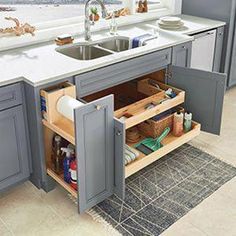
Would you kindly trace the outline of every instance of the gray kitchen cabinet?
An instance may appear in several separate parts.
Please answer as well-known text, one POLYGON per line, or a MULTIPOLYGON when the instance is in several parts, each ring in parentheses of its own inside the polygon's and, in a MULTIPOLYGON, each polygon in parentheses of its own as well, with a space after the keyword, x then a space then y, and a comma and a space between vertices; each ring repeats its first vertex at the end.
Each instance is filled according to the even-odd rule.
POLYGON ((77 90, 77 96, 80 98, 99 91, 113 86, 119 84, 129 81, 138 77, 155 71, 159 68, 160 69, 165 67, 171 63, 171 48, 170 48, 152 53, 138 57, 118 63, 82 74, 75 76, 75 82, 77 90))
POLYGON ((24 117, 23 108, 22 104, 8 109, 0 111, 0 191, 6 188, 14 185, 22 181, 27 179, 30 175, 29 161, 27 141, 25 121, 24 117))
POLYGON ((209 72, 190 68, 186 68, 171 66, 171 76, 168 77, 168 84, 183 89, 186 93, 185 106, 186 110, 191 111, 194 115, 194 119, 201 124, 202 130, 211 133, 216 134, 220 134, 223 105, 224 97, 226 86, 227 75, 215 72, 209 72))
POLYGON ((190 67, 191 61, 192 47, 192 43, 190 42, 182 44, 173 47, 172 56, 172 65, 184 67, 190 67))
POLYGON ((222 63, 222 54, 224 38, 224 33, 225 27, 219 27, 218 29, 217 27, 216 34, 215 51, 214 55, 213 70, 215 72, 219 72, 223 71, 223 67, 221 61, 222 63))
MULTIPOLYGON (((60 177, 47 168, 47 174, 59 183, 77 199, 79 213, 84 212, 113 194, 115 194, 121 198, 125 198, 125 179, 160 158, 197 136, 200 132, 200 126, 205 131, 216 134, 220 133, 222 111, 226 80, 226 75, 214 72, 209 72, 188 68, 183 64, 180 66, 169 65, 164 67, 166 73, 161 73, 166 81, 163 89, 171 88, 176 90, 176 97, 163 103, 157 105, 151 109, 142 109, 156 97, 161 90, 148 84, 144 98, 141 95, 141 100, 135 101, 115 110, 113 95, 117 99, 116 94, 112 92, 112 86, 120 92, 129 91, 138 87, 139 82, 146 79, 155 79, 159 82, 160 73, 152 73, 162 70, 159 67, 160 61, 158 61, 156 71, 152 68, 145 68, 145 60, 148 55, 135 58, 137 63, 132 64, 131 70, 128 69, 129 61, 123 62, 122 66, 127 69, 130 74, 126 75, 123 81, 120 74, 125 75, 123 71, 113 70, 117 64, 98 69, 75 77, 75 85, 77 89, 77 96, 85 104, 75 109, 74 115, 74 123, 63 120, 54 124, 48 123, 42 120, 46 130, 44 135, 45 139, 45 147, 48 146, 48 140, 47 133, 51 138, 55 132, 76 146, 77 166, 78 190, 76 191, 60 177), (141 155, 137 160, 126 166, 125 165, 125 147, 130 144, 126 142, 126 130, 137 125, 156 115, 182 104, 185 103, 185 108, 193 113, 193 119, 197 121, 192 123, 192 130, 180 137, 169 136, 170 140, 160 149, 148 155, 141 155), (88 87, 80 87, 81 83, 86 81, 86 74, 88 79, 87 83, 88 87), (124 89, 124 80, 130 87, 124 89), (92 77, 96 81, 92 85, 92 77), (120 118, 127 114, 124 120, 120 118), (117 85, 121 85, 120 90, 118 89, 117 85), (117 81, 112 80, 117 77, 117 81), (139 80, 131 81, 138 78, 139 80)), ((175 51, 182 57, 182 49, 185 57, 189 52, 182 47, 175 51)), ((50 181, 45 178, 44 182, 50 181)), ((143 90, 138 90, 141 94, 143 90)), ((50 158, 51 155, 45 155, 50 158)), ((168 50, 165 52, 172 52, 168 50)))
POLYGON ((230 65, 229 79, 228 84, 229 87, 236 85, 236 22, 235 25, 235 29, 233 43, 232 49, 232 53, 230 65))
MULTIPOLYGON (((220 71, 228 74, 228 88, 236 84, 234 69, 235 59, 232 54, 233 50, 233 44, 235 40, 236 29, 235 25, 236 17, 236 0, 224 0, 226 1, 218 0, 197 0, 199 1, 193 0, 183 0, 182 5, 182 10, 183 14, 193 15, 196 16, 209 18, 215 20, 219 20, 227 23, 226 24, 224 31, 223 47, 222 51, 220 71)), ((216 62, 216 66, 217 64, 220 62, 216 62)), ((218 71, 216 67, 215 71, 218 71)))
POLYGON ((76 141, 75 139, 78 167, 78 200, 79 212, 82 212, 90 208, 113 194, 114 190, 114 119, 113 114, 114 108, 113 95, 111 95, 89 103, 79 108, 75 109, 75 133, 76 141))

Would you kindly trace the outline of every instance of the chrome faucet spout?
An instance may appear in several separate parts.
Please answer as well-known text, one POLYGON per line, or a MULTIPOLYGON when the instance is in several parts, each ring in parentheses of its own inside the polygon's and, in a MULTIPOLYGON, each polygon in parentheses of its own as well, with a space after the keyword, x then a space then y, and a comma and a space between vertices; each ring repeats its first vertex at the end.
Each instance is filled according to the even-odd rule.
POLYGON ((85 19, 84 23, 85 35, 85 40, 89 41, 90 39, 91 41, 91 29, 90 29, 92 24, 90 20, 89 7, 91 2, 96 2, 101 6, 102 10, 102 18, 104 18, 108 15, 107 12, 106 8, 104 4, 101 0, 87 0, 85 4, 85 19))

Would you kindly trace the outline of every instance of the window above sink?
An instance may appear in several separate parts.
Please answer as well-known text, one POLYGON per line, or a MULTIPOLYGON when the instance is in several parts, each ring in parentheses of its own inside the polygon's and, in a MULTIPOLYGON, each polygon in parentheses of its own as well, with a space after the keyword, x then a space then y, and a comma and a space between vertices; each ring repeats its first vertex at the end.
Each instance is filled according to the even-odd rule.
MULTIPOLYGON (((12 49, 17 47, 21 47, 35 44, 49 41, 53 40, 59 35, 67 33, 78 36, 83 34, 83 25, 84 17, 82 16, 70 17, 54 20, 52 14, 50 16, 51 20, 46 22, 40 23, 36 23, 36 18, 34 12, 30 12, 30 19, 34 19, 34 26, 36 26, 36 35, 33 37, 26 35, 19 37, 9 37, 4 35, 0 35, 0 42, 1 46, 0 51, 12 49)), ((159 8, 155 9, 152 9, 151 5, 157 5, 155 4, 150 4, 150 11, 147 13, 138 14, 117 18, 118 27, 146 21, 156 19, 161 16, 173 14, 179 14, 181 11, 181 4, 182 0, 160 0, 163 1, 163 5, 159 5, 159 8)), ((102 30, 109 29, 109 21, 102 19, 91 28, 92 32, 96 32, 102 30)), ((13 3, 17 2, 20 3, 26 0, 0 0, 0 7, 10 6, 14 7, 14 5, 6 5, 7 1, 13 3)), ((4 15, 11 16, 17 16, 17 11, 8 12, 1 12, 0 21, 3 22, 4 15)), ((116 7, 120 8, 127 5, 128 0, 123 0, 122 5, 116 5, 116 7)), ((55 11, 60 11, 60 7, 55 6, 55 11)), ((44 1, 55 1, 53 0, 42 0, 44 1)), ((38 0, 34 2, 40 2, 41 0, 38 0)), ((28 18, 24 18, 25 20, 28 18)), ((43 8, 43 6, 40 7, 43 8)))

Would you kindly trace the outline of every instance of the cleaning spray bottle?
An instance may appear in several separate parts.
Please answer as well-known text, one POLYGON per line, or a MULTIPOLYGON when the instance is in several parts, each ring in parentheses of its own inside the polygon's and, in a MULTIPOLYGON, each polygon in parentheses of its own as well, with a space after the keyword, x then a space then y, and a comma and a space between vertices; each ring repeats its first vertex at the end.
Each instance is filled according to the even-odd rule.
POLYGON ((72 160, 72 154, 73 150, 69 148, 61 148, 62 152, 65 153, 66 153, 66 155, 63 162, 64 178, 64 180, 68 183, 72 182, 71 181, 70 168, 70 164, 72 160))
POLYGON ((76 191, 77 189, 77 162, 75 157, 71 162, 70 165, 70 179, 71 177, 70 182, 71 180, 70 184, 76 191))

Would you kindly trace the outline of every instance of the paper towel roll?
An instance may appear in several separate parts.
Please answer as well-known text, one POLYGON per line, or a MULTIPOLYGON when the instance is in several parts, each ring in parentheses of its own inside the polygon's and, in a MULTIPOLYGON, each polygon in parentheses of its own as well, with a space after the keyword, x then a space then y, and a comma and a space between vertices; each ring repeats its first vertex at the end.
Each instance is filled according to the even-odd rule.
POLYGON ((72 121, 74 121, 74 109, 80 107, 84 105, 83 103, 79 101, 74 98, 67 95, 65 95, 60 98, 57 103, 57 111, 64 116, 72 121))

